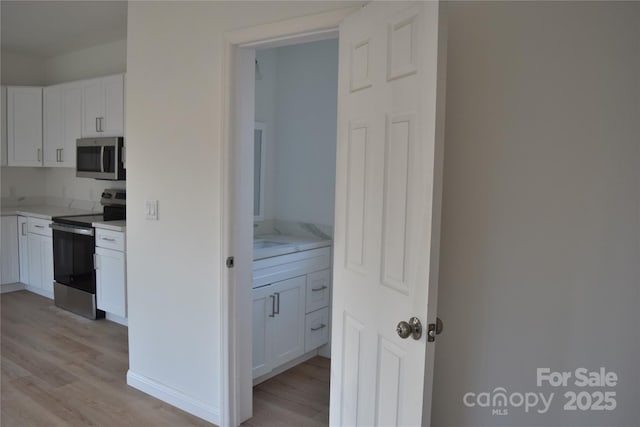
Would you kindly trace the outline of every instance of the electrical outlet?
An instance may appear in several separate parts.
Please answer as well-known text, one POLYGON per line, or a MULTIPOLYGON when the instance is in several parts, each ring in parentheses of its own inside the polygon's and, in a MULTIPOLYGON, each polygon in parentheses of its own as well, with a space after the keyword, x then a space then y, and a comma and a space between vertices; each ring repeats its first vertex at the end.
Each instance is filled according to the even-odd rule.
POLYGON ((146 219, 149 220, 158 220, 158 200, 146 200, 145 203, 145 211, 146 219))

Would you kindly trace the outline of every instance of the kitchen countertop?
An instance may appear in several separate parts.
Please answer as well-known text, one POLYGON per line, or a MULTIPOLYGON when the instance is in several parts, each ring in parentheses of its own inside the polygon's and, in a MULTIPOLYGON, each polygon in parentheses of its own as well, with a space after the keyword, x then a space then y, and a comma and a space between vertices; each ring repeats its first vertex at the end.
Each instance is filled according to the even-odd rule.
POLYGON ((96 222, 92 223, 93 227, 108 230, 122 232, 126 232, 126 220, 120 220, 116 221, 96 222))
POLYGON ((332 241, 328 239, 322 239, 309 237, 275 234, 269 235, 254 236, 253 253, 253 260, 257 260, 277 256, 313 249, 324 247, 331 246, 332 241))
POLYGON ((96 213, 91 211, 65 207, 42 205, 37 206, 29 206, 3 207, 1 210, 1 216, 18 215, 43 219, 50 220, 54 217, 60 216, 77 215, 88 215, 96 213))

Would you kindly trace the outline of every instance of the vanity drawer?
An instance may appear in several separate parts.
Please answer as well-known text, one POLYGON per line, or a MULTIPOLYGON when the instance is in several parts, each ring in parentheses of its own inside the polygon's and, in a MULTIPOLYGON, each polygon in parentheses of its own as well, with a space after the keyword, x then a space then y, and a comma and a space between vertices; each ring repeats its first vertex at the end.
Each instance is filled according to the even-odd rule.
POLYGON ((95 238, 97 248, 98 247, 120 251, 125 252, 125 234, 122 232, 100 229, 96 229, 95 238))
POLYGON ((305 324, 305 353, 315 349, 329 342, 329 308, 325 308, 306 315, 305 324))
POLYGON ((33 233, 46 236, 52 236, 52 230, 49 225, 50 225, 52 221, 38 218, 28 217, 27 222, 27 228, 29 233, 33 233))
POLYGON ((329 305, 331 289, 331 269, 326 269, 324 270, 308 274, 306 281, 306 314, 328 306, 329 305))
POLYGON ((253 288, 259 287, 280 281, 295 277, 330 268, 331 256, 331 247, 321 248, 297 252, 258 260, 253 262, 253 288))

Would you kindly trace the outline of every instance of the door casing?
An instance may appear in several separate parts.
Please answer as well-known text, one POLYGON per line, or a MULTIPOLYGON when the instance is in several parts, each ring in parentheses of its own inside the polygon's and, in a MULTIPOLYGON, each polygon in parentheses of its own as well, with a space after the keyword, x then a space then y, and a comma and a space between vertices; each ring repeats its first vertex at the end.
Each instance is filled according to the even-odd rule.
POLYGON ((252 217, 253 183, 250 176, 243 176, 241 171, 253 170, 253 166, 244 164, 252 160, 255 93, 254 61, 256 48, 270 48, 310 42, 339 37, 338 27, 343 18, 359 8, 355 7, 336 10, 243 29, 226 33, 224 42, 222 116, 221 134, 223 159, 220 178, 223 185, 223 217, 221 223, 221 265, 225 266, 228 256, 234 256, 234 268, 221 268, 219 304, 221 350, 220 369, 220 425, 235 427, 252 416, 251 322, 246 320, 246 313, 251 313, 252 235, 252 217))

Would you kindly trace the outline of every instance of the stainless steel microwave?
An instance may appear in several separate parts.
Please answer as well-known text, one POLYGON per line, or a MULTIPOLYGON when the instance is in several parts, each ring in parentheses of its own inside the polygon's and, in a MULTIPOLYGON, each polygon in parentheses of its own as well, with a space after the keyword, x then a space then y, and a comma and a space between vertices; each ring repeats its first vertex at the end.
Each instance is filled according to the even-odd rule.
POLYGON ((123 161, 124 143, 123 137, 100 137, 98 138, 81 138, 76 141, 76 176, 106 180, 126 180, 126 172, 123 161))

